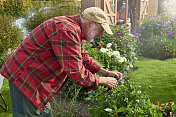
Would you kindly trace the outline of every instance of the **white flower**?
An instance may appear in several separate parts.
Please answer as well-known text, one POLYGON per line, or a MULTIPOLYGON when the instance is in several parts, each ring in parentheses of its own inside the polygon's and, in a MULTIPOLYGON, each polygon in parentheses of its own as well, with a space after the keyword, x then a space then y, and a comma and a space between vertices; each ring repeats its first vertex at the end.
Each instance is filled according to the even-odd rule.
POLYGON ((171 23, 171 21, 166 22, 169 23, 171 23))
POLYGON ((138 60, 136 59, 138 58, 134 57, 135 60, 138 60))
POLYGON ((133 68, 133 66, 134 65, 130 64, 130 68, 133 68))
POLYGON ((103 109, 108 112, 112 112, 113 110, 110 108, 105 108, 107 109, 103 109))
POLYGON ((101 48, 100 51, 104 53, 108 50, 105 48, 101 48))
POLYGON ((110 48, 112 45, 112 43, 108 43, 107 46, 107 48, 110 48))
POLYGON ((139 91, 136 92, 139 94, 143 93, 139 90, 139 91))
POLYGON ((118 61, 121 63, 125 61, 124 60, 121 56, 119 59, 118 57, 118 61))
POLYGON ((128 60, 124 57, 119 57, 118 60, 120 63, 125 62, 128 60))
POLYGON ((118 51, 113 51, 113 55, 118 58, 120 57, 120 52, 118 51))
POLYGON ((135 101, 139 103, 139 100, 137 100, 135 101))
POLYGON ((172 112, 170 112, 170 116, 172 116, 172 112))
POLYGON ((174 106, 174 102, 170 102, 171 107, 173 104, 174 106))
POLYGON ((126 62, 128 60, 124 57, 121 57, 125 60, 123 61, 126 62))
POLYGON ((110 58, 113 54, 113 52, 109 51, 108 53, 107 51, 107 54, 110 58))
POLYGON ((158 105, 154 105, 153 103, 152 107, 153 109, 158 107, 156 106, 158 105))
POLYGON ((110 50, 106 48, 106 52, 110 51, 110 50))

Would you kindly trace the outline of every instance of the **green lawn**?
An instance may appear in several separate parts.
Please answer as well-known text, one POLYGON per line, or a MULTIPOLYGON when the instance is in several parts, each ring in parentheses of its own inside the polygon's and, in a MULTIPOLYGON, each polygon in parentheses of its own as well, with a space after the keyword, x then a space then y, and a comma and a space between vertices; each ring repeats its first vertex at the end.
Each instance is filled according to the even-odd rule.
MULTIPOLYGON (((7 79, 4 79, 2 89, 1 87, 1 92, 8 106, 8 111, 4 111, 0 106, 0 117, 12 117, 13 115, 12 116, 12 111, 10 97, 10 93, 9 84, 7 79)), ((0 99, 0 103, 5 106, 1 98, 0 99)))
POLYGON ((142 58, 138 58, 140 59, 136 60, 134 65, 135 69, 134 72, 131 73, 129 78, 134 81, 141 85, 141 90, 146 92, 150 97, 151 101, 155 103, 159 102, 162 103, 169 102, 171 101, 175 103, 176 101, 176 58, 163 61, 151 59, 142 58))

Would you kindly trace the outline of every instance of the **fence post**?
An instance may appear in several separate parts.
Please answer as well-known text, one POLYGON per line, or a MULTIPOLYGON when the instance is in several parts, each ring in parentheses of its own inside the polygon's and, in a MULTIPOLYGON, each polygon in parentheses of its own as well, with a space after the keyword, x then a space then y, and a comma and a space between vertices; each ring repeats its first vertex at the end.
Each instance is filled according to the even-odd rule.
POLYGON ((126 5, 125 10, 125 25, 127 23, 128 15, 128 0, 126 0, 126 4, 124 5, 126 5))

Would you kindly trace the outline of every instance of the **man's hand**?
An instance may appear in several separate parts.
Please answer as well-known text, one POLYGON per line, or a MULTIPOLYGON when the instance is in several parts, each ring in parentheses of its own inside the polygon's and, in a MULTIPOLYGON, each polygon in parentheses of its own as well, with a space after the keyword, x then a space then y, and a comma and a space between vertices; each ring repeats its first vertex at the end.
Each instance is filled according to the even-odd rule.
POLYGON ((108 73, 110 77, 119 78, 118 80, 121 80, 122 78, 122 73, 115 71, 108 71, 108 73))
POLYGON ((100 77, 99 82, 100 85, 103 85, 111 89, 111 90, 115 88, 116 87, 118 83, 116 79, 112 77, 100 77))

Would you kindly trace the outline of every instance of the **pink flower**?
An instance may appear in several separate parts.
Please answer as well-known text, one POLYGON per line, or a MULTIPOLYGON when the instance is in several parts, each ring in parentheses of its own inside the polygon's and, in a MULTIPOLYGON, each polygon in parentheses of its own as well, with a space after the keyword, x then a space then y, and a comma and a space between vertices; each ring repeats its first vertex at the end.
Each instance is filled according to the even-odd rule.
POLYGON ((102 47, 103 49, 103 45, 99 45, 101 46, 98 46, 99 51, 102 47))
POLYGON ((121 21, 117 21, 117 25, 121 25, 121 21))
POLYGON ((122 36, 124 34, 120 31, 118 31, 116 32, 117 36, 122 36))

